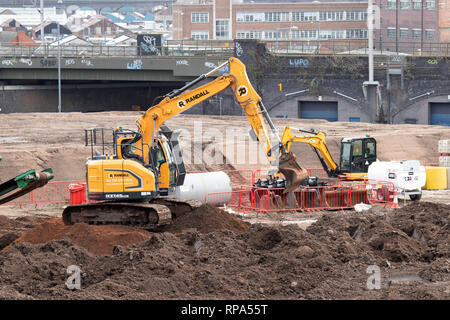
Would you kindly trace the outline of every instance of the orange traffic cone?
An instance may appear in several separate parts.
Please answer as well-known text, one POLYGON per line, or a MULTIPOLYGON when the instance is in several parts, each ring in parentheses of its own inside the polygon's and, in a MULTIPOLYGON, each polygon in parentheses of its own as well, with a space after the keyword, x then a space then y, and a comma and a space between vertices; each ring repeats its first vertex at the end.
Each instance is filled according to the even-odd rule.
POLYGON ((394 190, 394 197, 393 206, 391 207, 396 208, 398 208, 399 207, 398 202, 398 197, 397 192, 398 191, 394 190))

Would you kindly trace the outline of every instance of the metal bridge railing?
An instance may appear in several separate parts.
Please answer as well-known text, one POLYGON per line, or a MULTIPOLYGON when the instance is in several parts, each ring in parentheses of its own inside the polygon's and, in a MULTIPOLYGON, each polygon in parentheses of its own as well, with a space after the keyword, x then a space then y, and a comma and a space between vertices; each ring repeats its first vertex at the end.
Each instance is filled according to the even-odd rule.
MULTIPOLYGON (((188 40, 168 40, 161 46, 153 48, 154 55, 147 55, 135 45, 121 45, 109 46, 100 44, 86 45, 61 45, 61 57, 70 58, 113 57, 137 57, 142 58, 160 56, 186 57, 199 56, 226 58, 234 55, 234 41, 206 40, 202 41, 188 40)), ((273 40, 264 42, 268 51, 274 54, 287 55, 341 54, 368 55, 367 39, 322 39, 320 42, 316 40, 273 40)), ((450 43, 438 42, 427 42, 422 45, 418 42, 389 42, 375 41, 375 54, 390 55, 439 56, 450 56, 450 43)), ((10 43, 0 43, 0 56, 25 58, 36 57, 56 57, 58 48, 54 43, 45 45, 17 45, 10 43)))
MULTIPOLYGON (((122 45, 118 46, 96 45, 60 45, 60 52, 62 58, 81 58, 104 57, 128 57, 151 58, 157 56, 176 56, 183 57, 202 56, 227 58, 233 55, 234 51, 234 42, 212 41, 192 41, 167 41, 164 45, 154 48, 154 55, 147 55, 135 45, 122 45)), ((56 44, 38 45, 17 45, 10 43, 0 43, 0 56, 7 57, 19 57, 23 58, 40 57, 57 57, 58 53, 58 48, 56 44)))
MULTIPOLYGON (((266 42, 266 47, 270 52, 281 55, 312 54, 343 54, 368 55, 368 41, 365 39, 321 39, 320 41, 314 40, 301 40, 297 41, 291 40, 276 40, 266 42)), ((438 42, 425 42, 422 46, 420 42, 408 42, 400 41, 398 42, 374 41, 375 54, 392 55, 435 56, 450 56, 450 43, 438 42)))

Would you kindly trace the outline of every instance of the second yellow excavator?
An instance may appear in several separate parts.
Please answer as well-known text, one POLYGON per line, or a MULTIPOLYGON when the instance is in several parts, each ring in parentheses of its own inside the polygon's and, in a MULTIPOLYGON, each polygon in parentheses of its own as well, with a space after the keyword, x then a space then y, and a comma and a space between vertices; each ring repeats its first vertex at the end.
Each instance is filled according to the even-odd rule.
MULTIPOLYGON (((277 178, 281 172, 285 178, 286 193, 292 191, 307 178, 307 170, 297 163, 294 154, 287 152, 271 119, 259 96, 249 81, 244 64, 236 58, 230 58, 228 61, 182 87, 167 94, 156 104, 148 109, 136 122, 138 131, 119 129, 113 130, 112 154, 97 154, 87 161, 87 176, 88 198, 102 202, 68 206, 63 213, 63 219, 66 224, 81 222, 104 224, 110 223, 133 224, 149 227, 170 223, 173 218, 191 210, 198 204, 180 199, 167 198, 171 189, 183 185, 186 173, 176 133, 172 132, 165 124, 167 120, 230 87, 252 128, 253 135, 259 142, 271 165, 270 175, 277 178), (203 85, 197 86, 201 81, 224 69, 224 74, 203 85)), ((86 141, 91 137, 89 145, 93 146, 92 138, 97 136, 99 130, 104 138, 103 128, 86 130, 86 141)))
POLYGON ((314 130, 296 129, 296 131, 309 134, 306 136, 295 136, 290 127, 285 127, 281 140, 285 148, 286 152, 290 152, 291 147, 293 143, 305 143, 311 146, 316 153, 324 169, 327 173, 328 177, 340 177, 346 180, 354 180, 367 179, 368 166, 377 160, 377 146, 375 138, 368 136, 362 137, 344 138, 341 140, 340 153, 340 159, 339 164, 336 163, 330 153, 327 146, 324 133, 314 130))

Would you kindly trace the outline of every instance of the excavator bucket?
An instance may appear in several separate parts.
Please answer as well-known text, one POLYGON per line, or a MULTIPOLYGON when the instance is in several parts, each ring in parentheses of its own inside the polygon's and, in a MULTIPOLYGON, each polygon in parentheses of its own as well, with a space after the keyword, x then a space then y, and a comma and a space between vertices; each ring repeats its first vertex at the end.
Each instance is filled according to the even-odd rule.
POLYGON ((298 164, 295 155, 291 152, 289 152, 280 157, 279 166, 279 170, 284 176, 286 180, 286 188, 284 191, 284 193, 292 192, 294 190, 307 178, 308 174, 306 169, 298 164))

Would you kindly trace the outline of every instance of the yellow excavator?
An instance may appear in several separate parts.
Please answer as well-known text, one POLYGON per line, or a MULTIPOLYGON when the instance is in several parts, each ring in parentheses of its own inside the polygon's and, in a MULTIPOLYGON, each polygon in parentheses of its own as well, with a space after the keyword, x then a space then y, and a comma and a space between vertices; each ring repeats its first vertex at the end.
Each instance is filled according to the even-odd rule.
MULTIPOLYGON (((113 130, 112 154, 94 154, 87 162, 87 189, 88 198, 100 202, 68 206, 63 210, 63 221, 67 224, 82 222, 97 224, 108 224, 112 223, 138 225, 149 228, 170 223, 173 218, 186 213, 198 206, 198 202, 169 198, 170 190, 183 184, 186 172, 179 146, 177 133, 170 130, 164 123, 169 119, 193 107, 199 103, 229 88, 233 91, 236 98, 252 128, 252 134, 259 142, 271 165, 270 175, 280 180, 280 173, 285 177, 284 184, 287 193, 295 189, 307 178, 307 170, 297 163, 294 155, 286 150, 273 123, 259 96, 249 81, 244 64, 236 58, 231 59, 200 77, 160 98, 160 101, 151 107, 136 121, 137 131, 118 128, 113 130), (221 70, 226 72, 205 84, 198 84, 221 70)), ((106 137, 102 128, 85 130, 86 144, 92 146, 98 135, 106 137)))
POLYGON ((376 139, 370 136, 349 138, 344 138, 341 140, 339 165, 334 161, 328 149, 325 138, 325 134, 314 130, 296 129, 296 131, 310 134, 307 136, 294 136, 290 127, 286 126, 284 130, 281 140, 285 147, 285 151, 289 153, 293 143, 305 143, 311 146, 317 155, 324 169, 327 173, 328 177, 340 177, 346 180, 355 180, 366 179, 369 165, 376 161, 377 157, 377 150, 376 139))

